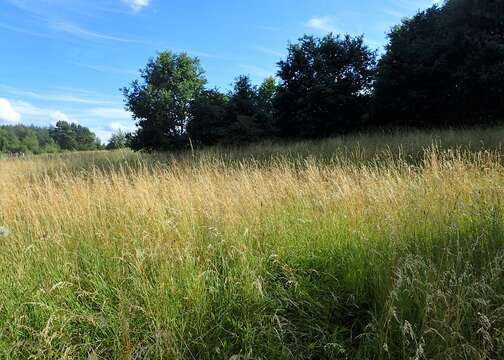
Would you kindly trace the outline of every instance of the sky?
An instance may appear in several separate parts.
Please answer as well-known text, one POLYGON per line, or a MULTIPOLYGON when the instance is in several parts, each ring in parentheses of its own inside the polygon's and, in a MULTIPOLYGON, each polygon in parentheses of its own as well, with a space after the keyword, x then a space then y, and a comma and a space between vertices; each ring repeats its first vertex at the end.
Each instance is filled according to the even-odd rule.
POLYGON ((114 130, 134 130, 135 122, 125 109, 120 89, 139 76, 138 70, 160 51, 186 52, 199 58, 206 71, 209 86, 227 90, 237 75, 248 74, 256 84, 276 72, 276 63, 285 56, 287 45, 305 34, 322 36, 330 32, 365 36, 365 40, 370 47, 381 50, 386 43, 386 34, 392 26, 439 1, 434 0, 153 0, 0 0, 0 125, 21 123, 27 125, 48 126, 60 120, 75 122, 88 127, 106 142, 114 130))

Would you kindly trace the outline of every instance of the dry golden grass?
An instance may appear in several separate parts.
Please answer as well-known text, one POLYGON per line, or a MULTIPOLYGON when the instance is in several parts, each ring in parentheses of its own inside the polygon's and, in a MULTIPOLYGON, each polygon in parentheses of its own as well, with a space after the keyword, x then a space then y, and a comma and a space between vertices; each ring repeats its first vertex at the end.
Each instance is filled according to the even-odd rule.
POLYGON ((214 154, 174 157, 164 162, 153 161, 149 155, 96 153, 87 161, 72 156, 0 161, 0 226, 9 230, 9 235, 0 236, 0 353, 7 358, 208 358, 320 358, 461 358, 480 359, 504 357, 503 217, 504 171, 500 151, 439 150, 432 146, 413 164, 389 150, 376 156, 381 160, 358 163, 340 155, 327 159, 294 159, 279 154, 265 162, 248 158, 231 164, 214 154))

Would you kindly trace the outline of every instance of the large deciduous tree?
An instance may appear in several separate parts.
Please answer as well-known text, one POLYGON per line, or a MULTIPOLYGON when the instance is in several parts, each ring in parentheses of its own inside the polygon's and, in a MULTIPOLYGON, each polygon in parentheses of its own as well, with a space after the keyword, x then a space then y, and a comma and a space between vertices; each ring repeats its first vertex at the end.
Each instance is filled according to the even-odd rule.
POLYGON ((500 119, 504 116, 504 28, 504 2, 500 0, 448 0, 444 6, 435 6, 421 12, 394 28, 389 35, 390 40, 384 56, 380 61, 376 85, 376 102, 377 118, 380 124, 428 127, 488 124, 500 119))
POLYGON ((291 138, 314 138, 323 137, 354 130, 360 126, 367 111, 373 82, 376 59, 375 53, 364 44, 362 37, 352 37, 348 35, 342 37, 331 34, 321 39, 310 36, 305 36, 296 43, 289 46, 287 59, 278 63, 280 68, 277 75, 281 80, 276 101, 277 125, 280 136, 291 138))
POLYGON ((141 73, 141 80, 134 80, 130 86, 122 89, 124 95, 126 99, 126 109, 132 112, 137 122, 138 129, 133 138, 132 145, 135 149, 160 150, 167 150, 182 147, 186 142, 186 129, 190 116, 190 104, 201 92, 206 82, 203 70, 197 58, 192 58, 185 53, 177 54, 170 52, 161 52, 156 59, 151 59, 141 73))

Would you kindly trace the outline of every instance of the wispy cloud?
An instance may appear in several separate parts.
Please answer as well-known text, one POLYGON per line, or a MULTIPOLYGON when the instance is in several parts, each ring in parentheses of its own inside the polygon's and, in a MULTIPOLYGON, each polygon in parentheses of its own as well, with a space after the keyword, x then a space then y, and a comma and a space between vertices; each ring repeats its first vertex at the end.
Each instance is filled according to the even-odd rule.
POLYGON ((427 8, 433 5, 438 5, 442 4, 445 0, 392 0, 392 4, 398 8, 399 8, 405 11, 412 12, 427 8))
POLYGON ((404 12, 395 10, 387 9, 383 9, 382 12, 390 16, 402 19, 403 18, 407 17, 407 16, 404 12))
POLYGON ((0 23, 0 28, 6 30, 23 34, 38 37, 48 38, 52 38, 50 35, 39 32, 32 31, 5 23, 0 23))
POLYGON ((104 65, 94 65, 90 64, 74 63, 75 65, 92 70, 103 73, 114 74, 124 75, 135 76, 139 74, 139 72, 134 70, 121 68, 112 66, 104 65))
POLYGON ((55 30, 79 37, 111 41, 129 43, 138 42, 138 40, 114 36, 102 33, 92 31, 81 27, 75 24, 70 23, 66 22, 58 22, 54 23, 51 23, 51 27, 55 30))
POLYGON ((311 18, 310 18, 306 24, 307 27, 318 31, 327 32, 333 32, 335 33, 340 31, 337 28, 333 23, 334 19, 328 16, 320 17, 315 16, 311 18))
POLYGON ((285 52, 282 52, 264 47, 256 47, 256 50, 262 53, 276 56, 281 57, 285 56, 285 52))
POLYGON ((129 6, 134 12, 138 12, 150 5, 151 0, 123 0, 123 2, 129 6))
POLYGON ((89 114, 91 117, 104 119, 117 120, 132 120, 132 114, 121 108, 94 108, 89 110, 89 114))
POLYGON ((245 64, 244 64, 239 65, 239 66, 252 76, 260 78, 266 78, 270 76, 274 75, 275 72, 255 65, 245 64))
POLYGON ((6 93, 24 98, 28 98, 46 101, 59 102, 74 103, 78 104, 101 105, 111 104, 115 102, 106 100, 86 98, 84 97, 65 94, 45 93, 40 93, 16 88, 0 84, 0 90, 6 93))
POLYGON ((119 122, 113 122, 108 124, 106 130, 113 131, 113 132, 121 130, 122 131, 131 132, 135 130, 136 128, 135 126, 131 125, 126 125, 119 122))

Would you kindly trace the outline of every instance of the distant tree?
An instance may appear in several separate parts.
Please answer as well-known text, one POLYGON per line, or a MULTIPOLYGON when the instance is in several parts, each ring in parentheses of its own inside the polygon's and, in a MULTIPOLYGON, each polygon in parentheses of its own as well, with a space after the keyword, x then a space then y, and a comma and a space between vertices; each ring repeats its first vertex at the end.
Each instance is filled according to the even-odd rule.
POLYGON ((52 152, 57 152, 59 148, 49 135, 49 130, 46 128, 32 126, 18 125, 13 125, 9 126, 0 126, 0 152, 7 153, 29 153, 36 154, 52 152))
POLYGON ((101 142, 93 132, 91 132, 89 128, 75 124, 71 124, 72 129, 73 128, 76 135, 77 150, 82 151, 96 150, 101 147, 101 142))
POLYGON ((93 150, 97 149, 99 145, 99 141, 94 133, 93 133, 87 128, 77 124, 64 121, 58 121, 55 126, 49 129, 49 135, 59 147, 63 150, 73 151, 77 150, 82 151, 93 150))
POLYGON ((277 94, 278 88, 277 82, 274 77, 270 76, 264 80, 257 90, 258 104, 260 111, 267 114, 272 114, 274 107, 274 100, 277 94))
POLYGON ((389 42, 385 54, 380 62, 376 85, 376 111, 379 124, 429 127, 438 126, 455 126, 465 124, 490 124, 504 117, 504 19, 504 2, 495 0, 448 0, 444 6, 434 6, 418 14, 392 29, 389 35, 389 42))
POLYGON ((112 134, 106 147, 106 149, 111 150, 121 149, 126 148, 129 146, 129 134, 124 131, 119 129, 112 134))
POLYGON ((77 137, 75 132, 70 123, 63 121, 58 121, 53 128, 50 129, 49 133, 52 139, 59 145, 62 150, 77 150, 77 137))
POLYGON ((281 79, 275 103, 277 118, 276 122, 280 136, 290 138, 318 138, 346 132, 357 129, 362 125, 369 105, 373 82, 376 62, 376 53, 368 48, 364 43, 363 37, 352 37, 348 35, 342 37, 331 34, 321 39, 310 36, 303 36, 298 43, 289 45, 287 59, 278 63, 280 68, 277 75, 281 79))
POLYGON ((141 80, 132 81, 131 86, 122 89, 125 99, 126 109, 132 112, 137 122, 138 129, 133 138, 133 144, 134 149, 163 150, 178 148, 186 144, 186 129, 190 116, 190 104, 201 92, 206 81, 203 70, 198 59, 189 57, 186 53, 176 54, 169 52, 161 52, 156 59, 151 59, 141 73, 141 80))
POLYGON ((194 144, 211 145, 215 145, 223 141, 226 135, 226 131, 224 123, 224 119, 229 101, 229 97, 216 89, 203 91, 192 103, 191 108, 191 118, 188 127, 188 135, 194 144))
POLYGON ((49 128, 43 127, 32 127, 35 131, 38 141, 40 148, 40 153, 55 153, 59 151, 60 149, 59 147, 54 141, 51 137, 49 133, 49 128))
POLYGON ((7 153, 17 153, 26 152, 27 148, 20 140, 15 134, 11 127, 4 126, 0 128, 0 152, 7 153))

